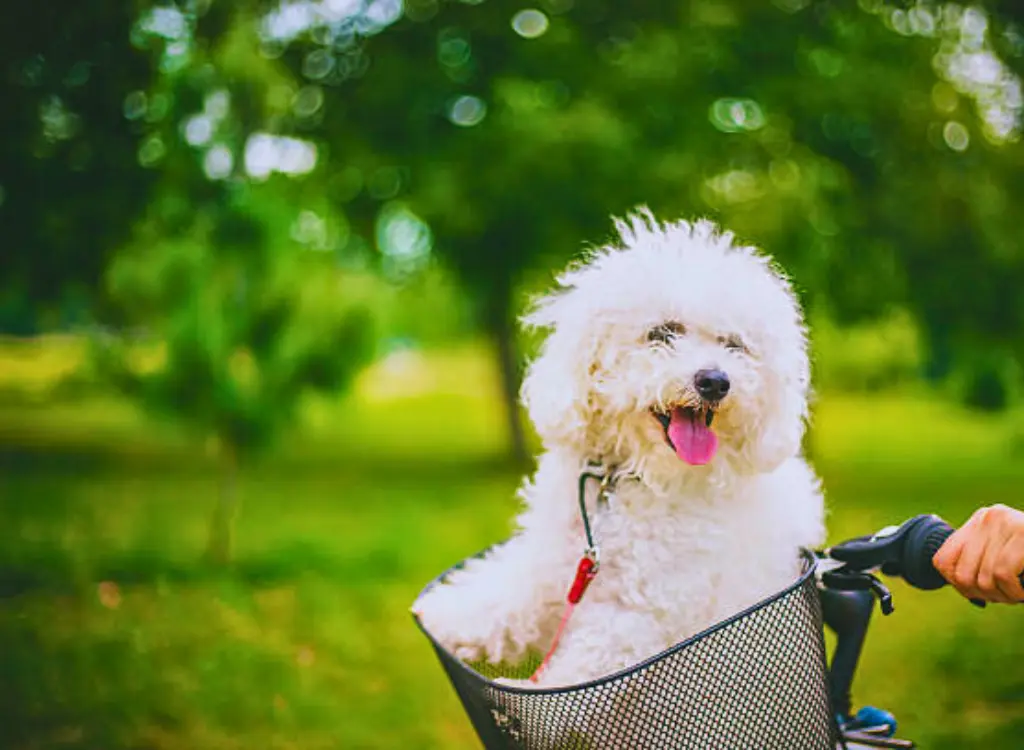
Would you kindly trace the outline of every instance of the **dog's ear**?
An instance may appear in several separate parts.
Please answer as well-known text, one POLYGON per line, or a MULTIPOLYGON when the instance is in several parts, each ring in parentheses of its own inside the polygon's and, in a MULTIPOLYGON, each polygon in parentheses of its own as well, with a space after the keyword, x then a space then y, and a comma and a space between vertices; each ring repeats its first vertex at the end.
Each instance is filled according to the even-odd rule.
POLYGON ((523 320, 525 326, 548 329, 549 333, 542 343, 538 354, 527 367, 522 386, 521 397, 536 431, 546 446, 560 445, 577 445, 584 440, 593 416, 592 382, 601 343, 587 314, 577 303, 578 291, 570 286, 540 300, 523 320))
POLYGON ((793 356, 785 362, 777 362, 766 368, 762 392, 762 416, 743 439, 740 448, 740 455, 754 473, 764 473, 773 471, 786 461, 800 454, 808 416, 808 405, 810 394, 809 362, 805 337, 801 333, 798 346, 786 348, 793 356))

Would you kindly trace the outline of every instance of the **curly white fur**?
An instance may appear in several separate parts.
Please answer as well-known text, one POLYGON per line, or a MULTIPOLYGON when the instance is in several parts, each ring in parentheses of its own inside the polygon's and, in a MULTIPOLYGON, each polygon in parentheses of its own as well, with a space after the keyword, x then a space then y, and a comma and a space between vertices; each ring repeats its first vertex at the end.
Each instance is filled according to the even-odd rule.
POLYGON ((587 462, 598 460, 621 476, 604 506, 588 501, 601 561, 601 570, 573 615, 539 687, 575 684, 632 666, 793 583, 799 572, 798 549, 823 543, 823 504, 818 480, 799 452, 807 415, 809 371, 802 314, 786 279, 767 258, 707 221, 660 223, 643 208, 616 224, 621 242, 598 249, 559 278, 560 289, 540 301, 526 322, 551 330, 524 381, 523 398, 544 447, 535 476, 523 484, 519 533, 485 559, 474 561, 415 603, 423 625, 448 649, 464 659, 513 660, 549 648, 585 541, 576 499, 578 476, 587 462), (690 465, 677 456, 652 410, 669 411, 676 405, 697 403, 694 374, 703 368, 726 371, 732 387, 716 411, 713 428, 720 444, 710 464, 690 465), (647 331, 668 321, 685 327, 684 333, 665 342, 648 342, 647 331))

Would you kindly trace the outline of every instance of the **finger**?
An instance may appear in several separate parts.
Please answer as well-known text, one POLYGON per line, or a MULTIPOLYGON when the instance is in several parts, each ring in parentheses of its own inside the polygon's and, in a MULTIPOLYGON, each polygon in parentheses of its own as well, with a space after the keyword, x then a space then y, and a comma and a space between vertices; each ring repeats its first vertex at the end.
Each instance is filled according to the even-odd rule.
POLYGON ((978 571, 976 586, 982 598, 988 601, 998 603, 1012 603, 1013 599, 1003 588, 1005 575, 1000 575, 1002 559, 1002 551, 1008 540, 995 536, 988 536, 986 545, 978 571))
POLYGON ((961 594, 968 598, 985 599, 978 586, 978 577, 981 564, 987 545, 987 540, 982 528, 984 523, 984 508, 975 514, 962 529, 965 533, 965 539, 963 548, 955 566, 952 576, 952 584, 961 594))
POLYGON ((1009 560, 1014 553, 1006 548, 1013 542, 1014 532, 1011 514, 1015 512, 1004 506, 996 505, 991 508, 986 518, 986 524, 988 544, 979 570, 978 587, 986 598, 990 601, 1002 603, 1012 603, 1017 599, 1015 588, 1020 585, 1016 575, 1010 572, 1013 565, 1009 560))
POLYGON ((964 592, 956 577, 958 568, 965 549, 975 543, 976 531, 980 519, 984 514, 982 508, 973 513, 967 521, 949 537, 933 558, 933 563, 949 584, 963 594, 964 592))
POLYGON ((1024 536, 1018 536, 1009 541, 1001 550, 995 565, 995 577, 1000 589, 1012 603, 1024 603, 1024 588, 1021 578, 1024 573, 1024 536))
POLYGON ((1013 602, 1021 602, 1024 598, 1024 581, 1020 580, 1024 572, 1024 512, 1000 504, 993 506, 991 514, 998 523, 1000 534, 1005 540, 996 563, 995 574, 1000 585, 1001 590, 1009 596, 1013 602))
POLYGON ((1020 512, 998 503, 986 509, 984 516, 980 520, 980 532, 984 533, 987 543, 978 574, 977 588, 988 601, 1003 603, 1012 603, 1014 599, 1010 592, 1014 577, 1008 573, 1009 566, 1005 559, 1004 549, 1014 537, 1014 516, 1020 512))
POLYGON ((934 567, 949 583, 953 583, 952 577, 965 544, 970 535, 970 530, 965 526, 954 532, 943 544, 933 557, 932 562, 934 567))

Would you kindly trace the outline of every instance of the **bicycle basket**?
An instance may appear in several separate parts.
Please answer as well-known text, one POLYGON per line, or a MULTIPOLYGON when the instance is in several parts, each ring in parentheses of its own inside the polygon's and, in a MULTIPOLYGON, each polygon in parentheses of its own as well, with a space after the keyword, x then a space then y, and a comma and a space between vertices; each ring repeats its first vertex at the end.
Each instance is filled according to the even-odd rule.
MULTIPOLYGON (((549 689, 526 689, 495 683, 495 677, 527 677, 537 662, 502 671, 492 664, 465 664, 442 647, 415 617, 416 623, 429 639, 484 747, 490 750, 592 750, 609 748, 703 750, 834 750, 838 737, 828 695, 825 647, 820 603, 814 576, 815 557, 806 552, 801 577, 785 590, 637 665, 608 676, 579 685, 549 689)), ((444 579, 458 564, 427 586, 425 591, 444 579)))

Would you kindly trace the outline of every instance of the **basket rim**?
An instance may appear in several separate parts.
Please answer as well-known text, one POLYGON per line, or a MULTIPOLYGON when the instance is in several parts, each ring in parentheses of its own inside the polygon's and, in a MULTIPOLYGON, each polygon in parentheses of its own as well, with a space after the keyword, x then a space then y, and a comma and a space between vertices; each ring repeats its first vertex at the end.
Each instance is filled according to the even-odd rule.
MULTIPOLYGON (((498 683, 485 676, 442 646, 425 627, 414 612, 412 616, 417 626, 434 647, 458 664, 461 669, 469 673, 495 691, 511 694, 534 695, 554 695, 575 692, 601 686, 627 677, 671 656, 688 647, 732 625, 738 621, 778 601, 800 589, 814 576, 819 559, 811 549, 801 548, 801 557, 806 564, 805 569, 795 581, 783 589, 761 600, 733 615, 633 665, 601 677, 570 685, 545 688, 532 688, 498 683)), ((450 573, 456 570, 468 560, 481 556, 503 543, 490 546, 450 567, 427 584, 417 596, 417 600, 450 573)))

